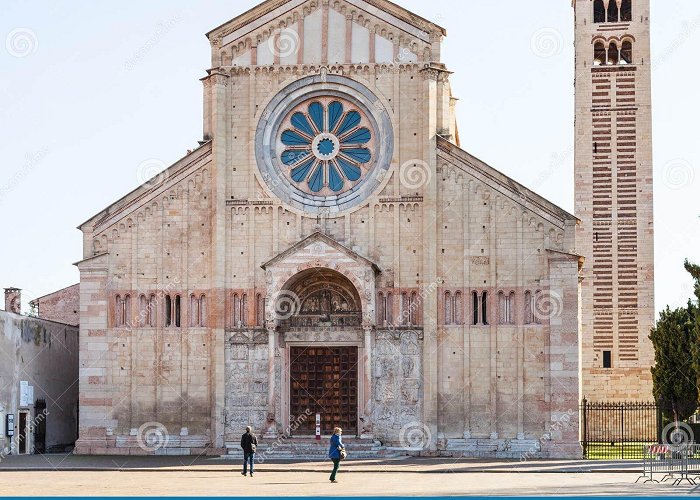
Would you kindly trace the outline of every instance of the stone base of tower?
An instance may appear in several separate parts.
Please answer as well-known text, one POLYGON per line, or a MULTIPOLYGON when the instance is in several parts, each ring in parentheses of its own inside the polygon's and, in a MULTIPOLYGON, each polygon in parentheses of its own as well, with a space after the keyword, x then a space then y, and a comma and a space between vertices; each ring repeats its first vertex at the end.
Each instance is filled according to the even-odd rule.
POLYGON ((620 401, 637 402, 653 402, 653 382, 650 367, 620 368, 607 369, 597 368, 583 369, 582 378, 582 397, 591 402, 620 401))

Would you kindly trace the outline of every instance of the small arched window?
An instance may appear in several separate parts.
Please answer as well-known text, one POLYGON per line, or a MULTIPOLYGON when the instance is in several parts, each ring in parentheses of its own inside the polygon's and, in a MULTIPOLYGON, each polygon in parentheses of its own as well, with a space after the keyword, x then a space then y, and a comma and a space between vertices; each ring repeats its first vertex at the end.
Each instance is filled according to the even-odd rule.
POLYGON ((454 323, 458 325, 462 325, 464 321, 463 314, 463 295, 461 291, 456 291, 454 298, 454 305, 455 303, 454 312, 454 323))
POLYGON ((377 297, 377 323, 381 326, 385 326, 386 319, 385 298, 383 292, 378 292, 377 297))
POLYGON ((489 324, 488 319, 488 295, 486 291, 483 291, 481 296, 482 322, 483 325, 487 325, 489 324))
POLYGON ((198 326, 200 312, 199 311, 200 306, 198 298, 193 294, 190 297, 190 327, 194 327, 198 326))
POLYGON ((606 12, 603 0, 594 0, 594 23, 604 23, 606 20, 606 12))
POLYGON ((632 0, 622 0, 620 14, 621 21, 626 22, 632 22, 632 0))
POLYGON ((148 309, 147 323, 149 327, 157 327, 157 310, 156 295, 152 293, 149 298, 148 309))
POLYGON ((172 322, 172 300, 170 296, 171 295, 166 295, 165 298, 165 303, 164 320, 165 318, 164 326, 168 327, 171 326, 172 322))
POLYGON ((180 295, 176 295, 175 297, 174 304, 174 315, 173 322, 175 327, 179 328, 181 325, 181 299, 180 295))
POLYGON ((528 325, 533 323, 533 306, 532 293, 526 290, 524 300, 524 324, 528 325))
POLYGON ((607 55, 606 51, 605 46, 602 41, 597 41, 594 46, 594 66, 599 66, 607 64, 607 55))
POLYGON ((247 325, 247 296, 244 292, 244 294, 233 294, 233 316, 232 320, 234 328, 240 328, 247 325))
POLYGON ((620 64, 632 64, 632 41, 623 41, 620 56, 620 64))
POLYGON ((617 65, 619 62, 620 52, 619 47, 616 42, 611 42, 608 49, 608 64, 613 65, 617 65))
POLYGON ((403 325, 408 325, 410 321, 410 307, 408 294, 405 292, 401 292, 401 312, 400 323, 403 325))
POLYGON ((498 294, 499 312, 499 324, 507 324, 507 307, 506 303, 507 301, 504 292, 500 291, 498 294))
POLYGON ((410 306, 411 316, 410 323, 415 326, 420 324, 420 309, 418 301, 418 296, 416 292, 412 292, 410 299, 410 306))
POLYGON ((149 326, 149 317, 148 319, 149 311, 149 299, 143 293, 139 297, 139 312, 138 323, 141 327, 145 326, 149 326))
POLYGON ((120 327, 118 326, 123 326, 124 322, 124 315, 123 300, 121 296, 117 294, 115 301, 115 326, 120 327))
POLYGON ((472 292, 472 324, 474 325, 478 325, 479 323, 479 299, 478 294, 476 291, 472 292))
POLYGON ((452 296, 451 292, 447 291, 444 295, 443 310, 444 308, 444 324, 448 325, 453 324, 453 303, 452 296))
POLYGON ((609 0, 608 10, 607 21, 612 23, 619 22, 619 10, 617 0, 609 0))
POLYGON ((257 294, 256 299, 256 323, 258 327, 265 327, 265 297, 261 294, 257 294))
POLYGON ((389 292, 386 297, 386 304, 385 309, 386 319, 388 324, 391 325, 393 324, 393 293, 389 292))

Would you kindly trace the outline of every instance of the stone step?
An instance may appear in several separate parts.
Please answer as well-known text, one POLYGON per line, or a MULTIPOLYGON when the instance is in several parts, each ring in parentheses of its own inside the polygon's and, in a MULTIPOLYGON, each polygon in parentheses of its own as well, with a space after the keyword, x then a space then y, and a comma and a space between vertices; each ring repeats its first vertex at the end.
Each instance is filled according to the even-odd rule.
MULTIPOLYGON (((270 443, 260 442, 257 447, 256 460, 270 459, 321 460, 327 459, 329 446, 328 439, 321 440, 292 438, 292 439, 275 441, 270 443)), ((388 458, 402 456, 402 452, 398 450, 389 450, 378 441, 363 439, 347 439, 345 443, 349 456, 354 459, 388 458)), ((243 459, 243 452, 237 444, 229 444, 226 448, 226 458, 237 459, 243 459)))

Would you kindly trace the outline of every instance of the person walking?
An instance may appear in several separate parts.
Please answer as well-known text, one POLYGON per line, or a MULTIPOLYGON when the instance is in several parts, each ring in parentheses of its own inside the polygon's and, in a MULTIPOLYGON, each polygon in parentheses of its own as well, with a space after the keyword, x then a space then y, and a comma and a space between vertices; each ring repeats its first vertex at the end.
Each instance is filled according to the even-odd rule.
POLYGON ((339 427, 335 427, 334 432, 330 440, 329 457, 332 461, 334 466, 329 480, 333 483, 336 483, 336 476, 338 471, 341 458, 341 454, 345 454, 345 447, 342 441, 342 429, 339 427))
POLYGON ((253 477, 254 469, 254 458, 257 446, 257 436, 251 432, 251 427, 247 425, 246 431, 241 438, 241 447, 244 453, 243 470, 241 474, 246 477, 247 473, 248 462, 250 465, 250 476, 253 477))

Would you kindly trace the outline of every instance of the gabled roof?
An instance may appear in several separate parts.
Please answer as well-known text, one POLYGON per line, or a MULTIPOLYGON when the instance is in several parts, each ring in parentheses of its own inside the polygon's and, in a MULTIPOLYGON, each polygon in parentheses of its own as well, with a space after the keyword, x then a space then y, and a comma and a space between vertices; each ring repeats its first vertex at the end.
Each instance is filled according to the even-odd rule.
POLYGON ((568 220, 579 221, 577 217, 521 184, 444 138, 438 136, 437 141, 438 150, 471 168, 473 172, 478 173, 481 180, 516 202, 523 204, 530 204, 530 209, 537 208, 546 219, 555 219, 563 223, 568 220))
POLYGON ((180 173, 211 154, 211 148, 212 142, 210 140, 200 144, 198 148, 191 151, 185 156, 167 168, 162 172, 156 175, 158 181, 148 180, 138 187, 118 200, 108 206, 79 225, 77 229, 81 230, 89 223, 98 224, 108 218, 131 207, 156 190, 162 187, 165 183, 170 182, 180 173))
POLYGON ((380 269, 374 262, 343 245, 327 235, 317 231, 261 265, 261 269, 266 269, 271 266, 309 245, 318 241, 323 242, 345 254, 350 258, 357 261, 361 261, 372 267, 375 273, 379 273, 380 269))
MULTIPOLYGON (((415 28, 427 33, 437 32, 444 36, 448 33, 440 26, 388 0, 343 0, 371 14, 376 15, 378 10, 386 13, 410 25, 415 28)), ((280 8, 280 15, 283 15, 286 10, 290 10, 299 6, 308 0, 265 0, 256 6, 224 23, 208 32, 206 36, 211 39, 213 35, 217 36, 222 32, 231 33, 280 8)))

